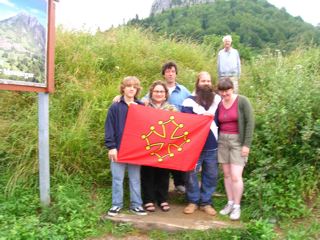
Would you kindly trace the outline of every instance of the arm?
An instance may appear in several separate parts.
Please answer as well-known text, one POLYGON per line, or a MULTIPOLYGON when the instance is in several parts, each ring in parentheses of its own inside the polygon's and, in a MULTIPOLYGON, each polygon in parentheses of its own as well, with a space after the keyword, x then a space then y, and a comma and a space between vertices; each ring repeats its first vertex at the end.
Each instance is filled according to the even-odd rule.
POLYGON ((237 65, 238 77, 240 77, 241 71, 241 64, 239 52, 237 50, 237 65))
MULTIPOLYGON (((191 94, 189 90, 184 86, 180 84, 179 85, 179 86, 181 90, 181 94, 183 94, 183 100, 187 99, 190 95, 191 97, 191 94)), ((183 102, 182 103, 183 105, 183 102)))
POLYGON ((193 114, 194 112, 193 113, 193 108, 191 107, 182 106, 181 111, 181 112, 185 113, 189 113, 193 114))
POLYGON ((110 161, 116 162, 117 160, 117 150, 115 147, 114 149, 110 149, 108 153, 108 157, 110 161))
POLYGON ((193 110, 192 104, 189 102, 192 100, 188 98, 184 100, 181 107, 181 112, 186 113, 192 113, 192 114, 194 113, 193 110))
MULTIPOLYGON (((148 105, 149 103, 149 96, 148 94, 144 96, 141 100, 141 101, 144 105, 148 105)), ((116 103, 120 102, 121 98, 121 95, 117 95, 113 98, 112 102, 115 103, 116 103)))
POLYGON ((105 123, 105 146, 109 149, 114 149, 116 148, 115 129, 115 116, 116 116, 115 112, 114 105, 111 105, 111 107, 109 109, 105 123))
MULTIPOLYGON (((216 111, 214 116, 214 120, 216 124, 216 125, 219 129, 219 120, 218 122, 219 114, 219 105, 216 111)), ((219 104, 221 104, 220 102, 219 104)))
POLYGON ((149 94, 148 92, 141 100, 141 102, 142 102, 146 105, 148 105, 150 101, 149 94))
POLYGON ((242 147, 241 156, 245 157, 249 157, 248 156, 250 152, 250 146, 252 141, 253 135, 254 123, 253 110, 251 105, 248 99, 246 98, 245 97, 244 105, 244 109, 245 131, 244 144, 242 147))
POLYGON ((221 77, 220 64, 221 64, 220 61, 220 51, 218 54, 217 63, 217 67, 218 77, 220 78, 221 77))
POLYGON ((250 102, 249 101, 245 96, 243 99, 243 109, 242 109, 244 112, 244 122, 245 126, 244 139, 243 147, 245 148, 244 151, 245 149, 248 155, 249 151, 249 150, 253 138, 254 126, 254 120, 253 109, 250 102), (247 147, 248 149, 246 149, 247 147))
POLYGON ((105 146, 109 149, 108 156, 109 160, 113 161, 117 161, 117 152, 115 134, 115 128, 116 118, 116 114, 115 109, 113 104, 109 109, 107 117, 105 123, 105 146))
POLYGON ((115 103, 120 102, 121 96, 122 95, 117 95, 113 98, 112 102, 115 103))
POLYGON ((174 105, 170 104, 167 102, 165 102, 165 103, 161 109, 169 111, 178 112, 178 110, 174 105))

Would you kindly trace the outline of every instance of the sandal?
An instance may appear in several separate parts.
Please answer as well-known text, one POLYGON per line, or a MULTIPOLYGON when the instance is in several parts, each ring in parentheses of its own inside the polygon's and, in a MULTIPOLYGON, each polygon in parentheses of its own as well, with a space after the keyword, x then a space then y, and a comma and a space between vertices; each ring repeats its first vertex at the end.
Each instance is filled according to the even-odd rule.
POLYGON ((170 207, 168 203, 166 202, 162 202, 159 206, 162 211, 167 212, 170 210, 170 207))
POLYGON ((150 203, 146 203, 144 206, 145 210, 149 212, 155 212, 155 207, 153 203, 151 201, 150 203))

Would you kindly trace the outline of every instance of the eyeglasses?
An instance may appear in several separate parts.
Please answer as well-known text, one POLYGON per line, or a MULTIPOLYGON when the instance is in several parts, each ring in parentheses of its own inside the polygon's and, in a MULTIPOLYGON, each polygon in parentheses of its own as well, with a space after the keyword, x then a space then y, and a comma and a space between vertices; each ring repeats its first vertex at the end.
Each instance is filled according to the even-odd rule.
POLYGON ((153 93, 165 93, 165 91, 161 90, 153 90, 153 93))

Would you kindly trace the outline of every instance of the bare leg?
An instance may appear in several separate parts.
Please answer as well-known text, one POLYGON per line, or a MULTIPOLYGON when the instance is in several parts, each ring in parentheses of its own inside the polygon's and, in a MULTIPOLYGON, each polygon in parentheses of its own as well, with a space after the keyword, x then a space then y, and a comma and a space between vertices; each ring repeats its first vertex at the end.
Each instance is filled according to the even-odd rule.
POLYGON ((244 166, 234 165, 235 164, 230 164, 231 179, 232 185, 232 193, 234 204, 240 205, 244 187, 243 184, 242 172, 243 173, 244 166))
POLYGON ((222 164, 222 166, 224 174, 224 184, 227 195, 228 201, 232 201, 234 200, 232 184, 231 169, 231 164, 222 164))

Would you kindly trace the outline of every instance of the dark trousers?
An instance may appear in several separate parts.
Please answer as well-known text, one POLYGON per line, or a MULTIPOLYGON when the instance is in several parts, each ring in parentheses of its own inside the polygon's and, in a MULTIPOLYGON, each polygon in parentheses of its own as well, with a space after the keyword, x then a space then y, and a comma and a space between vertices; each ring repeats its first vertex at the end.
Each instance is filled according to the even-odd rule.
POLYGON ((144 204, 149 203, 149 202, 156 203, 159 205, 163 202, 166 202, 168 198, 169 178, 169 170, 167 169, 158 168, 146 166, 141 166, 141 185, 142 197, 144 204))
POLYGON ((179 186, 180 185, 185 186, 186 178, 186 173, 182 171, 172 170, 170 170, 171 173, 173 177, 174 183, 175 186, 179 186))

